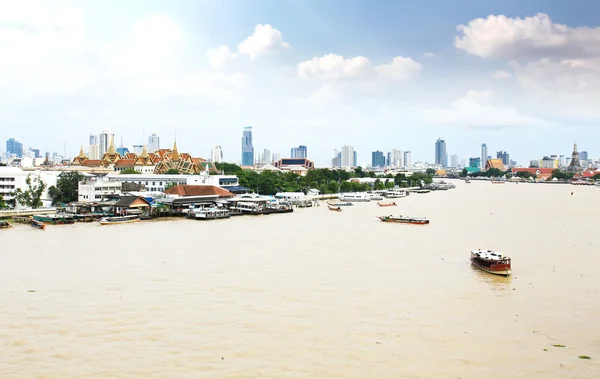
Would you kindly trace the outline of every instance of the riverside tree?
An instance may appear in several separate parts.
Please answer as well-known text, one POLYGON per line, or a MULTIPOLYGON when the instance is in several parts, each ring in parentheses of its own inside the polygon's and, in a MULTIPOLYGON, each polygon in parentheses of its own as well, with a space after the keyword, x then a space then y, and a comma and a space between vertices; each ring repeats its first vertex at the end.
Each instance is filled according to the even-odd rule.
POLYGON ((84 175, 78 172, 64 172, 59 175, 56 186, 52 186, 48 189, 49 195, 52 200, 52 205, 64 204, 77 201, 78 197, 78 183, 84 179, 84 175))
POLYGON ((25 182, 27 186, 27 189, 23 190, 20 188, 16 189, 14 193, 15 201, 19 204, 25 207, 33 208, 33 209, 42 207, 43 205, 42 196, 47 186, 39 177, 34 177, 33 180, 31 175, 28 175, 25 182))

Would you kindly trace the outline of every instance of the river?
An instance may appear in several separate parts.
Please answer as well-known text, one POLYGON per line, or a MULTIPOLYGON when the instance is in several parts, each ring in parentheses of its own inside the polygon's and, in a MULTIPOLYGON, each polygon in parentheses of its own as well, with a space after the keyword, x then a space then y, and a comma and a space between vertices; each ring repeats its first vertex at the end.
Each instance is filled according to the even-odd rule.
POLYGON ((44 232, 21 224, 0 232, 0 379, 215 378, 600 378, 600 188, 547 184, 494 184, 474 181, 470 184, 459 182, 456 189, 397 199, 398 207, 380 208, 373 202, 344 208, 342 212, 330 212, 325 205, 280 215, 235 218, 205 222, 189 220, 153 221, 124 225, 81 224, 48 227, 44 232), (513 258, 513 277, 495 277, 469 266, 469 250, 478 248, 497 249, 513 258), (432 223, 424 226, 382 223, 375 216, 389 213, 429 217, 432 223))

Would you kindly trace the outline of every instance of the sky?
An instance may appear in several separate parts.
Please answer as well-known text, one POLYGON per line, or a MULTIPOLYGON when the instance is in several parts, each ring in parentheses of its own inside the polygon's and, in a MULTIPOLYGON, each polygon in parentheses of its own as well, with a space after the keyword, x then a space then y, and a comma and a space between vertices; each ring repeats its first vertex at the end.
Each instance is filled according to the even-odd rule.
POLYGON ((308 156, 319 165, 329 164, 334 150, 350 144, 358 151, 358 164, 370 163, 372 151, 411 150, 413 161, 434 162, 434 142, 439 136, 447 142, 447 152, 464 158, 480 156, 480 145, 486 142, 490 156, 503 149, 521 164, 549 154, 570 155, 574 143, 594 157, 600 157, 600 18, 600 1, 519 0, 390 1, 324 0, 191 0, 71 1, 0 0, 0 142, 13 137, 30 147, 76 155, 82 145, 86 151, 90 135, 109 127, 116 135, 116 144, 128 146, 144 143, 151 132, 159 133, 162 147, 171 147, 176 137, 179 150, 209 159, 212 146, 221 145, 226 161, 240 162, 243 126, 253 125, 255 153, 267 149, 286 158, 294 145, 308 145, 308 156))

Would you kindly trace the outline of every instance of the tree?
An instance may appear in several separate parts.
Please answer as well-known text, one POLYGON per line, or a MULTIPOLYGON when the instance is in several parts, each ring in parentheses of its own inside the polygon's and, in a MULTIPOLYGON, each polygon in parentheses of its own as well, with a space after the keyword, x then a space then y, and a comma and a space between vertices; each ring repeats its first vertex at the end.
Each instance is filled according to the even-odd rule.
POLYGON ((515 175, 520 178, 526 179, 535 178, 535 176, 533 173, 526 171, 517 171, 515 175))
POLYGON ((593 176, 593 180, 596 181, 600 180, 600 174, 596 174, 593 176))
POLYGON ((334 181, 332 181, 327 185, 326 189, 327 193, 333 194, 338 193, 340 189, 338 183, 334 181))
POLYGON ((485 175, 488 177, 500 177, 504 175, 504 172, 501 170, 497 168, 491 168, 485 171, 485 175))
POLYGON ((78 172, 63 172, 59 177, 56 186, 52 186, 47 190, 52 200, 52 205, 58 205, 77 201, 78 197, 78 185, 80 181, 84 180, 84 175, 78 172))
POLYGON ((165 174, 170 175, 176 175, 180 174, 180 171, 176 169, 172 168, 168 170, 165 173, 165 174))
POLYGON ((461 177, 466 177, 468 174, 468 172, 466 168, 463 168, 463 169, 459 175, 461 177))
POLYGON ((434 175, 436 174, 436 170, 432 168, 427 168, 429 169, 426 169, 425 173, 428 175, 434 175))
POLYGON ((47 186, 39 177, 34 177, 32 181, 31 175, 27 175, 26 181, 27 189, 23 190, 20 188, 16 189, 14 193, 15 201, 20 204, 26 207, 34 208, 39 208, 43 206, 42 196, 47 186), (33 183, 37 182, 37 184, 33 183))
POLYGON ((563 171, 559 169, 554 169, 552 172, 552 173, 551 177, 560 180, 569 180, 573 178, 574 174, 573 172, 569 172, 563 171))
POLYGON ((165 190, 173 187, 177 185, 177 183, 173 182, 167 182, 165 185, 165 190))
POLYGON ((7 207, 6 203, 5 203, 2 195, 0 195, 0 209, 2 209, 7 208, 7 207))
POLYGON ((141 172, 131 168, 126 168, 119 173, 124 174, 141 174, 141 172))

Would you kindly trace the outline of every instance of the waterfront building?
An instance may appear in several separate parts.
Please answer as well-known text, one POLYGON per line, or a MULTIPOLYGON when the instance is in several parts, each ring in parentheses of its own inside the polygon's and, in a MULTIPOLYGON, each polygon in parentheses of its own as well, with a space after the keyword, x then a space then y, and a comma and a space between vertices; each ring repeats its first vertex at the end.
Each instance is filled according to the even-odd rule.
POLYGON ((516 175, 519 172, 528 172, 536 176, 537 179, 541 179, 546 180, 550 178, 554 169, 555 168, 541 168, 537 167, 523 168, 519 168, 515 167, 511 169, 511 172, 516 175))
POLYGON ((213 147, 211 151, 211 162, 216 163, 221 163, 223 159, 223 154, 222 149, 220 145, 217 145, 213 147))
POLYGON ((234 198, 235 194, 225 189, 216 186, 208 185, 177 185, 164 190, 164 194, 168 197, 158 200, 160 203, 168 205, 173 210, 180 210, 189 209, 190 205, 199 206, 211 206, 220 200, 228 200, 234 198))
POLYGON ((383 152, 382 152, 378 150, 373 152, 372 153, 372 164, 371 162, 372 167, 384 167, 386 163, 386 160, 383 152))
POLYGON ((242 166, 254 166, 254 152, 252 130, 252 126, 245 126, 242 139, 242 166))
POLYGON ((494 169, 498 169, 505 172, 506 168, 504 164, 501 159, 495 159, 491 158, 489 159, 488 159, 485 166, 485 170, 494 169))
POLYGON ((46 188, 42 194, 41 199, 44 207, 50 207, 52 201, 49 195, 48 191, 51 186, 55 186, 60 172, 54 171, 43 171, 37 170, 33 171, 23 170, 17 167, 0 167, 0 195, 9 206, 19 209, 24 208, 19 204, 15 203, 14 192, 18 189, 25 190, 29 189, 26 183, 27 178, 31 177, 32 185, 36 185, 40 180, 44 182, 46 186, 46 188))
POLYGON ((15 154, 14 155, 20 159, 23 155, 23 147, 22 143, 19 142, 13 138, 9 138, 6 142, 6 149, 7 155, 15 154))
POLYGON ((488 152, 486 143, 483 143, 481 146, 481 157, 480 162, 482 170, 483 169, 485 164, 486 161, 487 163, 488 156, 488 152))
POLYGON ((438 139, 435 144, 435 163, 436 165, 440 165, 442 167, 447 167, 447 160, 446 143, 444 139, 438 138, 438 139))
POLYGON ((309 169, 314 169, 314 162, 306 158, 302 159, 289 158, 285 158, 273 163, 274 167, 284 172, 292 172, 301 175, 306 175, 309 169))
POLYGON ((197 175, 157 174, 124 174, 114 173, 107 175, 108 179, 125 183, 134 183, 143 186, 147 192, 163 192, 165 188, 171 185, 209 185, 221 187, 233 191, 240 191, 239 181, 236 175, 210 175, 209 172, 205 171, 197 175))
POLYGON ((306 159, 307 157, 307 147, 304 145, 300 145, 297 147, 295 147, 291 149, 291 158, 298 159, 306 159))
POLYGON ((89 148, 88 153, 89 159, 95 160, 99 160, 100 158, 99 139, 97 135, 90 134, 89 141, 89 148))
POLYGON ((149 153, 153 153, 159 150, 160 150, 160 139, 157 134, 158 133, 153 133, 149 136, 148 140, 147 151, 149 153))
POLYGON ((83 180, 78 183, 78 202, 97 202, 109 195, 122 195, 122 182, 105 177, 96 177, 83 180))

